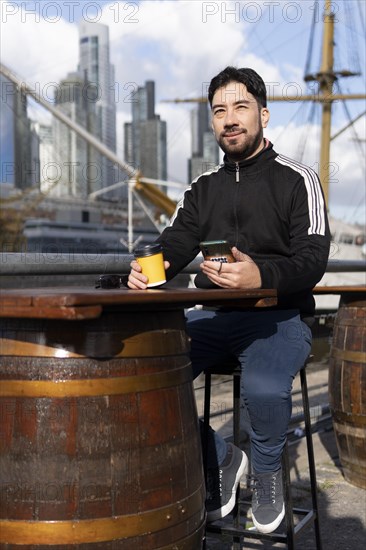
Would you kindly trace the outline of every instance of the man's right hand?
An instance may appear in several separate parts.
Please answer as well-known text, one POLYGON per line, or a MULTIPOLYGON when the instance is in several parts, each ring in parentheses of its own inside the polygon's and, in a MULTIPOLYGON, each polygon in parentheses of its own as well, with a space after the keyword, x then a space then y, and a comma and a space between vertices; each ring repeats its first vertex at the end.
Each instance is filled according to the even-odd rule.
MULTIPOLYGON (((147 289, 148 279, 145 275, 142 274, 142 270, 140 265, 135 259, 130 263, 131 269, 130 273, 128 277, 128 284, 127 282, 129 288, 135 290, 143 290, 147 289)), ((168 261, 164 261, 165 271, 169 268, 170 264, 168 261)))

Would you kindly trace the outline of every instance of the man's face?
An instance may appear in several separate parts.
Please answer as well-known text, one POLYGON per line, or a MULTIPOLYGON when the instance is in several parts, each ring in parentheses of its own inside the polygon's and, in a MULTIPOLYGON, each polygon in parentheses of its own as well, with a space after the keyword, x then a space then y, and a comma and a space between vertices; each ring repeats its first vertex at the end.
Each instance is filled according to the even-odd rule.
POLYGON ((267 125, 269 118, 269 111, 265 108, 259 108, 258 104, 253 95, 248 92, 244 84, 233 81, 218 89, 213 96, 212 107, 212 127, 217 141, 230 160, 237 162, 255 155, 263 147, 263 130, 267 125))

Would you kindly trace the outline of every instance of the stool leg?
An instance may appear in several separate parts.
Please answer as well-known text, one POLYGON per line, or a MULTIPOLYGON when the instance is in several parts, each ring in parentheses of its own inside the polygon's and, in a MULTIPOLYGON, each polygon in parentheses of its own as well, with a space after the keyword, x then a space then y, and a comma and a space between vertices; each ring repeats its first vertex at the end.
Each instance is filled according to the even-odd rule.
MULTIPOLYGON (((233 442, 235 446, 240 447, 240 395, 241 397, 240 385, 241 376, 240 372, 233 375, 233 442)), ((235 505, 233 512, 233 523, 234 527, 238 529, 240 525, 240 482, 237 488, 235 505)), ((233 550, 240 550, 241 547, 240 542, 240 537, 233 537, 233 550)))
POLYGON ((233 441, 235 446, 239 447, 240 443, 240 396, 241 398, 240 389, 240 378, 241 380, 240 374, 234 374, 233 379, 233 441))
POLYGON ((300 376, 302 395, 304 412, 305 430, 307 445, 308 461, 312 500, 312 505, 314 516, 314 526, 316 542, 316 550, 322 550, 319 517, 317 493, 316 468, 315 467, 314 453, 312 436, 309 403, 307 386, 306 369, 304 368, 300 370, 300 376))
MULTIPOLYGON (((203 424, 202 447, 202 451, 204 472, 204 476, 206 487, 207 485, 207 474, 208 452, 208 437, 210 418, 210 411, 211 389, 211 374, 207 372, 205 375, 204 398, 204 417, 203 424)), ((202 545, 202 550, 206 550, 206 533, 202 545)))
POLYGON ((291 490, 290 471, 288 445, 286 441, 282 454, 283 485, 283 495, 285 506, 286 537, 287 547, 288 550, 294 550, 295 547, 294 524, 293 506, 291 490))
POLYGON ((211 375, 208 371, 205 375, 204 401, 204 410, 203 431, 202 444, 204 473, 205 479, 207 485, 207 475, 208 453, 208 438, 210 419, 210 411, 211 389, 211 375))

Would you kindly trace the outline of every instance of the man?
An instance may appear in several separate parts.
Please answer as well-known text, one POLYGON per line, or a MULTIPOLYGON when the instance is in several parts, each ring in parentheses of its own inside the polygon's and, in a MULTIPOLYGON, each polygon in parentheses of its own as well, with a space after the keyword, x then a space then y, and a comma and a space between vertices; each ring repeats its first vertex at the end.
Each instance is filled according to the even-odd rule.
MULTIPOLYGON (((203 261, 195 285, 203 287, 214 286, 226 288, 276 288, 278 292, 278 307, 246 311, 238 309, 197 310, 188 314, 187 330, 191 338, 191 358, 194 375, 234 357, 240 361, 242 372, 242 396, 248 411, 251 427, 251 461, 254 484, 252 503, 252 519, 259 532, 270 533, 278 527, 284 516, 281 463, 281 455, 291 414, 291 391, 293 379, 306 360, 311 347, 311 332, 309 326, 314 313, 314 301, 311 290, 321 278, 327 265, 330 240, 324 199, 318 177, 312 169, 276 153, 262 132, 269 122, 265 83, 253 69, 228 67, 211 80, 208 93, 212 116, 212 130, 225 155, 223 164, 196 178, 178 205, 170 226, 165 229, 158 240, 163 246, 167 278, 172 278, 198 254, 200 241, 224 239, 230 243, 236 263, 222 263, 203 261)), ((235 491, 242 475, 248 473, 248 459, 244 452, 225 441, 212 431, 209 450, 208 491, 206 503, 208 521, 230 514, 235 502, 235 491)), ((145 289, 147 281, 136 262, 132 262, 128 285, 132 289, 145 289)))

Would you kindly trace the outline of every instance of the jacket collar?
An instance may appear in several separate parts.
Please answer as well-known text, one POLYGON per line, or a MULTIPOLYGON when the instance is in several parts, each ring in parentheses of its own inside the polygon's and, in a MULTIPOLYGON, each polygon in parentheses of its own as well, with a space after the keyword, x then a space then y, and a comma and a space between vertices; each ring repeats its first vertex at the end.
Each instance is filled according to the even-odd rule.
POLYGON ((235 172, 237 168, 237 164, 239 164, 239 169, 245 169, 257 164, 258 162, 262 162, 267 159, 276 156, 276 154, 273 150, 273 144, 266 138, 264 138, 264 147, 254 156, 248 159, 243 160, 238 162, 234 162, 228 159, 226 153, 223 158, 225 169, 231 172, 235 172))

